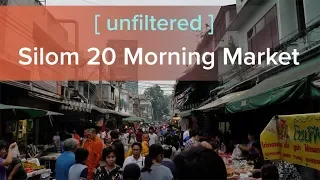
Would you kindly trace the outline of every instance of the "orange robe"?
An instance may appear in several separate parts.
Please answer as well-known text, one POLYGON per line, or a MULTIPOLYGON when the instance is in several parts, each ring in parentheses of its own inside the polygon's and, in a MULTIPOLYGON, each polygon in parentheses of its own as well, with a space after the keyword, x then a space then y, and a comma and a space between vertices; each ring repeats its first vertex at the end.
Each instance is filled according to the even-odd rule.
POLYGON ((78 140, 80 143, 80 136, 78 134, 74 134, 74 139, 78 140))
POLYGON ((99 167, 102 155, 103 145, 103 144, 100 138, 96 137, 95 140, 91 140, 87 139, 84 143, 84 144, 83 148, 87 149, 89 151, 89 155, 87 160, 86 165, 88 168, 88 180, 93 180, 94 176, 94 172, 97 167, 99 167))

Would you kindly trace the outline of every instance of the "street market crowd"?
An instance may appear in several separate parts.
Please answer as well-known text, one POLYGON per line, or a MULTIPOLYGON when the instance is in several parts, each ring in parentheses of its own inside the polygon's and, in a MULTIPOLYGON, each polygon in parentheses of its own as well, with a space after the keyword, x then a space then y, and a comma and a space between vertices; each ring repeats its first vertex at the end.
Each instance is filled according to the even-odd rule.
MULTIPOLYGON (((56 160, 54 172, 56 180, 171 180, 176 179, 180 180, 189 179, 255 179, 269 180, 273 179, 286 180, 298 180, 302 179, 294 165, 283 161, 264 161, 260 143, 251 132, 248 135, 249 144, 245 145, 237 145, 233 147, 224 136, 208 137, 202 137, 200 132, 190 127, 184 131, 178 130, 170 126, 164 126, 162 127, 150 127, 137 129, 131 128, 117 129, 111 130, 107 129, 97 132, 96 129, 85 129, 83 138, 79 136, 75 130, 71 133, 65 132, 57 132, 53 137, 53 143, 61 154, 56 160)), ((18 159, 14 157, 13 152, 17 145, 15 142, 10 142, 0 141, 0 180, 23 180, 27 179, 26 172, 18 159), (12 143, 8 147, 7 143, 12 143)))

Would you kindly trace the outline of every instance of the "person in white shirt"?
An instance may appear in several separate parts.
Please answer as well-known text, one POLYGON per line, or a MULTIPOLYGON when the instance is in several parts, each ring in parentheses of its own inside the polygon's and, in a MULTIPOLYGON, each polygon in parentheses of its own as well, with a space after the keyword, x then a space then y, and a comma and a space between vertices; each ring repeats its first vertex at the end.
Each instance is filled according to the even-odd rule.
POLYGON ((189 131, 191 130, 187 129, 189 130, 184 131, 183 136, 182 140, 183 138, 183 145, 185 146, 186 141, 188 141, 190 137, 190 132, 189 131))
POLYGON ((149 128, 150 133, 149 134, 149 146, 154 145, 152 144, 156 144, 158 136, 154 133, 154 128, 150 127, 152 128, 149 128))
POLYGON ((189 136, 189 132, 191 128, 189 127, 191 127, 192 119, 189 117, 186 117, 182 118, 179 122, 179 123, 181 130, 181 134, 180 145, 183 145, 184 146, 187 139, 184 138, 190 137, 189 136))
POLYGON ((144 165, 145 157, 144 157, 141 155, 142 147, 141 143, 137 142, 133 143, 131 147, 132 149, 132 156, 127 157, 124 162, 123 165, 123 169, 124 169, 126 165, 133 163, 137 164, 141 169, 145 166, 144 165))

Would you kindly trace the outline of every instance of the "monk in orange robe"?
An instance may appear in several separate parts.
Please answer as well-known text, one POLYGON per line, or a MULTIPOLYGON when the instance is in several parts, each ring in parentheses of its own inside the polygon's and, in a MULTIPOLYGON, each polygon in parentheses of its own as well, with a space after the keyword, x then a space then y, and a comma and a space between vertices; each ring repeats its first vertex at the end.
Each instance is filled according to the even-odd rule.
POLYGON ((90 129, 88 132, 88 139, 89 140, 85 141, 83 148, 87 149, 89 151, 89 155, 87 160, 86 165, 88 168, 88 180, 93 180, 94 176, 95 169, 98 167, 99 167, 102 155, 103 148, 103 144, 101 139, 97 136, 96 131, 95 129, 90 129))
POLYGON ((73 135, 74 139, 76 139, 80 144, 80 137, 74 129, 73 131, 73 135))

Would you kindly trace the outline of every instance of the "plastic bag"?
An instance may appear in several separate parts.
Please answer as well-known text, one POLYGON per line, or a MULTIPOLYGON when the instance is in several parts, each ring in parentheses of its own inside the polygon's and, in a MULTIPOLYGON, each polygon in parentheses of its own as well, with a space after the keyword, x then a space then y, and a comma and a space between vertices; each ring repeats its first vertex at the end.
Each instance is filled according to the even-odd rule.
POLYGON ((240 148, 239 149, 239 145, 238 143, 235 147, 235 149, 233 151, 232 155, 232 159, 240 159, 242 155, 242 152, 240 148))

